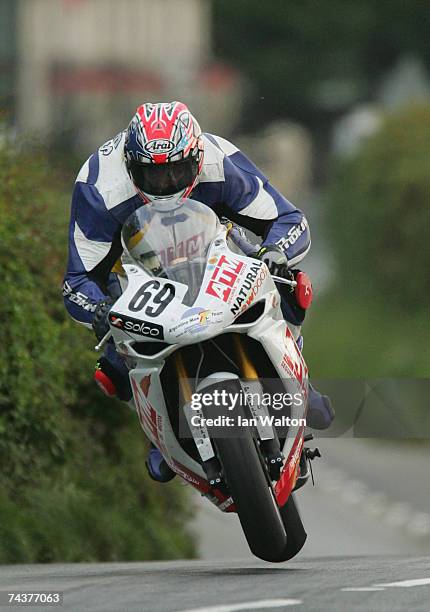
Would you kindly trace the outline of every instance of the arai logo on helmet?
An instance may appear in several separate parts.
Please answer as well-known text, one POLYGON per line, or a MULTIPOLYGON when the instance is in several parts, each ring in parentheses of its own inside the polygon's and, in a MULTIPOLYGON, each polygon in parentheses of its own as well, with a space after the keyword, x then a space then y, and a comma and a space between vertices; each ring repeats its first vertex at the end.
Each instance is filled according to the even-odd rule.
POLYGON ((165 154, 171 152, 175 148, 175 144, 173 141, 166 139, 156 139, 150 141, 145 144, 144 148, 145 152, 152 154, 165 154))

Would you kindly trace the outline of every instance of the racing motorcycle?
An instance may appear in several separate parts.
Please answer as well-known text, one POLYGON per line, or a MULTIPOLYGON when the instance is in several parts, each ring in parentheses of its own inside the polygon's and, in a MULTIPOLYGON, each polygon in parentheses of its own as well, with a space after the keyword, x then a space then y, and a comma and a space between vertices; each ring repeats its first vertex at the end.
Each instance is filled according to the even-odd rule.
POLYGON ((132 402, 146 436, 159 449, 170 468, 224 512, 237 512, 249 547, 253 554, 266 561, 279 562, 290 559, 300 551, 307 537, 293 495, 309 478, 308 463, 315 451, 306 448, 305 423, 308 392, 308 372, 305 362, 280 309, 280 295, 274 282, 288 283, 297 291, 296 281, 271 276, 266 265, 252 256, 256 249, 235 226, 222 224, 212 210, 199 202, 188 199, 179 201, 157 200, 140 208, 128 218, 122 229, 122 293, 109 313, 110 331, 95 349, 99 350, 111 336, 118 352, 127 362, 133 395, 132 402), (281 418, 273 418, 273 405, 259 400, 265 395, 274 398, 274 388, 299 401, 290 402, 281 418), (213 401, 217 396, 225 399, 221 408, 213 401), (210 400, 196 403, 196 397, 210 400))

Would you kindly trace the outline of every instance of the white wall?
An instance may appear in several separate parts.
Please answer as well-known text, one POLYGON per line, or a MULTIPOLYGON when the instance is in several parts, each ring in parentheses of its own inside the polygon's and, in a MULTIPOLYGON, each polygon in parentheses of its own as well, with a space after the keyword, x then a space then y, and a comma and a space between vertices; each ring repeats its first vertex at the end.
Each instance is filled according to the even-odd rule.
POLYGON ((141 91, 135 89, 129 96, 123 91, 118 95, 115 91, 87 92, 80 91, 63 101, 52 89, 52 69, 70 71, 82 68, 93 70, 110 66, 125 70, 152 71, 165 83, 167 91, 175 91, 175 84, 191 83, 194 74, 208 61, 210 30, 210 0, 17 0, 19 4, 18 13, 18 53, 19 61, 18 90, 18 128, 23 132, 46 132, 51 130, 58 121, 61 125, 61 116, 67 121, 69 112, 84 117, 89 115, 94 137, 107 137, 122 116, 124 105, 130 108, 130 116, 137 104, 159 92, 148 90, 143 83, 141 91), (103 124, 94 125, 94 118, 103 116, 103 124))

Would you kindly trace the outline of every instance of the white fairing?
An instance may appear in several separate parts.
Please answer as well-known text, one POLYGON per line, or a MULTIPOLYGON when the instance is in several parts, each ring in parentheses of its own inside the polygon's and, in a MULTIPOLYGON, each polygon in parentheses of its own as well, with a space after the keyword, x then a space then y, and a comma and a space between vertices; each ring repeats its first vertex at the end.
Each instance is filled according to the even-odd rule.
MULTIPOLYGON (((287 391, 293 393, 299 391, 307 398, 307 368, 281 312, 279 294, 265 264, 254 259, 232 252, 227 245, 225 228, 221 225, 206 254, 206 267, 198 294, 191 306, 183 303, 188 290, 186 285, 167 278, 155 278, 136 264, 123 264, 128 280, 127 288, 111 310, 111 328, 117 350, 125 357, 131 369, 130 373, 135 405, 140 422, 147 436, 161 451, 172 469, 201 491, 207 493, 209 488, 203 468, 183 450, 178 441, 171 425, 160 379, 160 374, 167 357, 182 346, 201 342, 229 331, 246 334, 259 342, 284 382, 287 391), (260 300, 264 300, 265 310, 255 322, 231 327, 239 315, 260 300), (151 344, 152 355, 142 356, 136 349, 135 343, 151 344), (155 350, 160 341, 160 351, 155 350)), ((291 451, 297 431, 291 427, 283 451, 286 458, 291 451)), ((304 418, 306 409, 306 400, 302 406, 295 406, 291 417, 304 418)), ((220 500, 208 494, 209 498, 225 511, 232 504, 231 500, 220 500)))

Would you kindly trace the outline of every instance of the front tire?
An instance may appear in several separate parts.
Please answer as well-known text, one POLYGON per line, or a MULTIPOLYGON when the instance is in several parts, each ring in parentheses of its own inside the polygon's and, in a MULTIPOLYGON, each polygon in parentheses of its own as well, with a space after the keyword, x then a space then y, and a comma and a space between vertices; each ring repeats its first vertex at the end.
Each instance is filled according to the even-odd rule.
POLYGON ((282 517, 271 488, 266 479, 253 436, 249 430, 244 430, 244 437, 238 438, 215 439, 219 459, 222 465, 225 479, 235 504, 240 521, 251 552, 260 559, 271 562, 280 562, 286 559, 285 553, 287 549, 287 536, 282 517))
MULTIPOLYGON (((289 559, 299 552, 307 537, 294 498, 290 495, 285 505, 279 508, 268 474, 266 462, 250 428, 244 428, 241 437, 231 438, 212 437, 227 487, 232 497, 247 541, 252 553, 263 560, 271 562, 281 562, 289 559)), ((209 392, 228 389, 234 392, 241 392, 237 377, 230 373, 219 373, 211 379, 207 378, 198 390, 209 392)))

